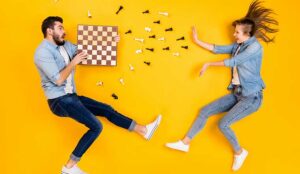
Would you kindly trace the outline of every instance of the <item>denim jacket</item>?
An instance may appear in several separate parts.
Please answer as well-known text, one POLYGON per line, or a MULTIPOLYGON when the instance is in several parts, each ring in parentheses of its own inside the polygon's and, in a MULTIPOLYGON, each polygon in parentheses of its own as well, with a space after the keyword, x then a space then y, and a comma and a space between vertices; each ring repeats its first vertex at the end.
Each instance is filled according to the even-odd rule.
MULTIPOLYGON (((260 70, 261 70, 262 58, 263 49, 261 45, 256 38, 255 36, 251 37, 242 44, 239 53, 235 56, 233 55, 239 44, 235 43, 230 45, 220 46, 222 45, 215 45, 213 51, 214 53, 219 54, 231 54, 231 58, 224 60, 224 65, 232 68, 236 65, 239 76, 240 83, 242 88, 242 95, 247 96, 256 92, 260 91, 266 87, 261 77, 260 70)), ((229 90, 232 90, 233 86, 231 82, 228 87, 229 90)))
MULTIPOLYGON (((42 87, 43 87, 45 94, 48 99, 51 99, 66 95, 66 93, 64 89, 66 84, 66 81, 60 86, 57 85, 56 82, 60 77, 60 71, 64 69, 66 66, 66 64, 63 57, 62 56, 59 51, 59 47, 45 39, 44 39, 40 45, 38 47, 34 55, 34 62, 37 68, 41 78, 42 87)), ((64 45, 63 45, 68 54, 71 60, 75 56, 77 51, 77 47, 71 43, 67 41, 65 41, 64 45)), ((73 91, 75 94, 76 90, 74 82, 74 69, 72 72, 72 77, 73 77, 72 81, 73 91)))

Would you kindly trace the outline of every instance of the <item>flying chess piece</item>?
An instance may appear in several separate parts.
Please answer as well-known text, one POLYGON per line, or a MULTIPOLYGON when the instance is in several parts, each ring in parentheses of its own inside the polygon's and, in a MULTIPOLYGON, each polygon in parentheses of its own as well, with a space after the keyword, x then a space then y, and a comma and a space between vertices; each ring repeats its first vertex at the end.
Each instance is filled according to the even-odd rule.
POLYGON ((122 85, 125 85, 124 79, 122 78, 119 79, 119 80, 122 85))
POLYGON ((156 38, 156 36, 154 35, 150 36, 148 37, 150 38, 156 38))
POLYGON ((169 13, 167 12, 158 12, 159 15, 168 16, 169 16, 169 13))
POLYGON ((103 82, 101 81, 99 81, 95 84, 98 86, 103 86, 103 82))
POLYGON ((121 5, 116 13, 117 14, 125 7, 122 6, 121 5))
POLYGON ((177 52, 176 52, 172 54, 174 55, 172 56, 177 56, 177 57, 181 55, 177 52))
POLYGON ((131 34, 133 32, 131 30, 127 30, 129 31, 125 32, 125 34, 131 34))
POLYGON ((142 49, 138 49, 137 51, 136 49, 136 54, 141 54, 142 53, 142 49))
POLYGON ((92 18, 92 15, 89 9, 88 12, 88 17, 91 18, 92 18))
POLYGON ((141 13, 145 14, 149 14, 150 12, 151 11, 147 10, 141 13))
POLYGON ((160 20, 156 21, 155 21, 152 23, 159 24, 160 24, 160 20))
POLYGON ((114 92, 111 96, 116 100, 118 99, 118 97, 114 92))
POLYGON ((152 29, 149 27, 145 27, 145 31, 150 32, 151 32, 152 29))
POLYGON ((170 28, 165 29, 166 33, 168 31, 173 31, 173 28, 172 27, 170 28))
POLYGON ((150 66, 151 62, 144 61, 145 64, 149 66, 150 66))
POLYGON ((134 40, 138 41, 142 43, 144 43, 144 39, 142 38, 135 38, 134 40))
POLYGON ((178 38, 177 41, 184 40, 185 40, 185 37, 180 37, 182 38, 178 38))
POLYGON ((158 38, 159 41, 163 41, 167 40, 163 37, 158 38))
POLYGON ((170 48, 169 47, 165 47, 165 48, 162 49, 164 50, 170 50, 170 48))
POLYGON ((148 51, 154 52, 154 48, 146 48, 146 50, 150 50, 148 51))
POLYGON ((181 46, 181 48, 188 49, 188 46, 181 46))
POLYGON ((130 71, 134 71, 134 68, 130 63, 129 66, 130 71))

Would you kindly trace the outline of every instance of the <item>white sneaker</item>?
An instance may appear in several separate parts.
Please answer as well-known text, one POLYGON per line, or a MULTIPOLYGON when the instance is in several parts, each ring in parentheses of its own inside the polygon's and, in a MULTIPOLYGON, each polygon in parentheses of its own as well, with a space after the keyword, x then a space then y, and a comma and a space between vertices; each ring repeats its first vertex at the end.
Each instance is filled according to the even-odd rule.
POLYGON ((180 140, 179 141, 172 143, 167 143, 166 146, 172 149, 179 150, 179 151, 188 152, 189 150, 189 145, 185 144, 180 140))
POLYGON ((72 168, 68 168, 64 166, 62 168, 62 174, 88 174, 84 172, 76 165, 75 164, 72 168))
POLYGON ((232 168, 233 171, 238 171, 236 170, 240 169, 244 162, 244 161, 246 158, 248 154, 248 151, 244 149, 242 149, 242 153, 239 155, 234 155, 234 160, 232 168))
POLYGON ((154 121, 151 123, 147 125, 146 126, 147 132, 144 136, 145 139, 150 140, 153 135, 153 134, 158 127, 158 125, 159 125, 161 121, 161 117, 163 116, 159 115, 158 116, 155 121, 154 121))

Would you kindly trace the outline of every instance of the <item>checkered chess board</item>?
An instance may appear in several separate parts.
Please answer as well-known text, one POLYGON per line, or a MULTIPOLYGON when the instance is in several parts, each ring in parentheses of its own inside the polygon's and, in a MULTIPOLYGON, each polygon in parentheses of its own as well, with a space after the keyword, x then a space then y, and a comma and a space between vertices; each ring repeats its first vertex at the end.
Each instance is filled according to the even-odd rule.
POLYGON ((78 25, 77 42, 78 52, 84 51, 88 53, 88 58, 80 63, 83 65, 95 65, 112 66, 116 66, 117 64, 117 42, 114 41, 114 37, 118 35, 118 27, 114 26, 106 26, 86 25, 78 25))

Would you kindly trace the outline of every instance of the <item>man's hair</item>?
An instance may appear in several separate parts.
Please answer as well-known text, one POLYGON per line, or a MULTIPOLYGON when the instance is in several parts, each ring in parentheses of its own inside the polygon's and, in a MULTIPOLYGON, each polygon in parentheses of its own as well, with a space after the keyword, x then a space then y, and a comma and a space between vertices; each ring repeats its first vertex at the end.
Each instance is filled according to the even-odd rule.
POLYGON ((61 17, 57 16, 50 16, 45 19, 44 20, 41 27, 43 35, 44 35, 44 39, 47 35, 47 29, 49 28, 54 29, 54 26, 55 22, 59 22, 63 23, 63 19, 61 17))

